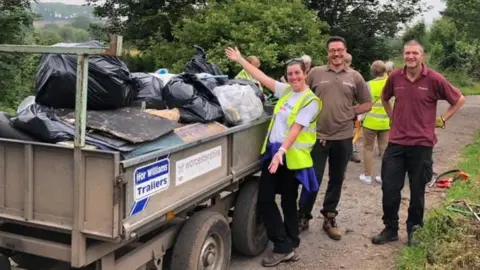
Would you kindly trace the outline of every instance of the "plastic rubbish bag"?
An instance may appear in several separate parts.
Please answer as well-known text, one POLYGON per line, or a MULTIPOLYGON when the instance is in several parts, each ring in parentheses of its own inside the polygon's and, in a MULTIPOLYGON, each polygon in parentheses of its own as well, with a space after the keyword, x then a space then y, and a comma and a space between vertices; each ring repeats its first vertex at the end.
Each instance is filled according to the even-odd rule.
POLYGON ((31 141, 38 141, 28 134, 20 130, 14 128, 10 123, 11 116, 6 112, 0 112, 0 138, 5 138, 18 140, 31 141))
POLYGON ((265 103, 265 96, 263 92, 256 83, 246 79, 231 79, 233 80, 228 80, 226 83, 226 85, 236 85, 234 84, 243 85, 247 85, 251 87, 255 92, 255 95, 261 100, 262 104, 265 103))
POLYGON ((204 73, 208 73, 214 75, 223 75, 222 71, 220 69, 217 65, 207 62, 207 57, 204 49, 199 46, 195 45, 196 53, 186 64, 184 68, 184 72, 191 74, 204 73))
POLYGON ((25 109, 29 106, 35 103, 35 96, 29 96, 23 100, 19 105, 16 112, 17 114, 24 110, 25 109))
POLYGON ((37 139, 45 142, 54 143, 71 139, 72 137, 72 132, 71 128, 57 120, 57 117, 53 108, 49 108, 38 104, 32 104, 10 119, 12 126, 27 133, 37 139))
POLYGON ((132 73, 133 80, 136 80, 136 86, 138 93, 134 100, 137 101, 146 101, 146 108, 160 108, 160 109, 165 107, 163 100, 162 101, 161 91, 164 86, 162 80, 156 77, 151 74, 145 73, 132 73))
POLYGON ((177 76, 177 74, 170 74, 172 73, 165 74, 151 73, 151 75, 152 75, 161 80, 162 80, 164 86, 165 85, 172 79, 172 78, 177 76))
MULTIPOLYGON (((136 95, 131 75, 126 65, 118 57, 91 55, 89 59, 87 106, 88 110, 104 110, 120 108, 129 105, 136 95)), ((75 108, 76 87, 77 57, 73 55, 51 54, 42 54, 38 70, 35 84, 36 94, 36 103, 46 106, 57 108, 75 108)), ((75 47, 103 47, 98 41, 90 41, 83 43, 61 43, 52 46, 75 47)))
POLYGON ((162 96, 168 108, 177 108, 180 112, 180 123, 186 123, 207 122, 216 120, 223 117, 223 113, 217 98, 212 91, 215 84, 208 79, 206 80, 200 80, 197 76, 189 74, 182 74, 171 79, 162 90, 162 96))
POLYGON ((254 89, 248 85, 232 84, 234 85, 227 85, 215 87, 214 92, 220 103, 226 119, 229 124, 235 125, 239 125, 248 123, 259 118, 263 115, 263 104, 256 94, 254 89))

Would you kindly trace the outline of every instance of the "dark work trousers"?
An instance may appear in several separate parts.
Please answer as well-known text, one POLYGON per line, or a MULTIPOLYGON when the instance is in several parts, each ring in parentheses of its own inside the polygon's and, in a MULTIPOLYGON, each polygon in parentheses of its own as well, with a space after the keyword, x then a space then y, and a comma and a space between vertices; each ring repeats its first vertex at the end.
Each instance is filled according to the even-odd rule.
POLYGON ((299 181, 294 176, 294 172, 281 165, 277 170, 275 174, 271 174, 268 169, 269 160, 264 167, 262 171, 261 178, 259 182, 258 203, 257 207, 264 223, 269 240, 273 242, 274 246, 273 252, 279 254, 284 254, 292 252, 294 248, 298 247, 300 243, 298 223, 298 216, 296 202, 298 194, 299 181), (275 200, 276 193, 281 194, 281 206, 284 218, 283 221, 275 200))
POLYGON ((431 179, 433 174, 432 147, 420 146, 407 146, 389 143, 385 150, 382 162, 381 173, 382 183, 383 220, 386 228, 398 231, 399 226, 398 222, 399 218, 398 213, 401 201, 401 191, 404 186, 406 172, 408 174, 410 189, 410 204, 408 209, 407 228, 407 232, 411 233, 415 225, 423 226, 423 222, 425 195, 425 186, 431 179))
MULTIPOLYGON (((328 159, 329 167, 329 180, 321 213, 325 215, 327 213, 338 213, 336 209, 340 200, 342 187, 345 173, 350 157, 353 151, 352 138, 341 140, 336 140, 326 141, 325 146, 318 139, 314 146, 311 155, 313 160, 313 164, 319 185, 320 187, 327 162, 328 159)), ((299 214, 301 218, 312 219, 312 212, 318 193, 318 191, 310 196, 304 205, 299 205, 299 214)))

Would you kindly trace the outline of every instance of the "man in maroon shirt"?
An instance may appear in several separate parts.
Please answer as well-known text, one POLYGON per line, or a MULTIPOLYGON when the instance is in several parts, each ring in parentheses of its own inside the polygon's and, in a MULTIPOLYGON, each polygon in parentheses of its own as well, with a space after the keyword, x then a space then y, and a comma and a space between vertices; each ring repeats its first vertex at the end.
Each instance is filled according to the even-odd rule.
POLYGON ((405 65, 403 69, 393 71, 389 76, 382 94, 382 102, 391 120, 391 127, 388 145, 383 156, 381 172, 383 199, 382 197, 384 230, 372 238, 372 244, 384 244, 388 242, 398 240, 398 213, 401 200, 401 191, 404 185, 406 172, 408 175, 410 187, 410 202, 407 221, 408 245, 416 244, 412 237, 413 230, 423 225, 425 186, 431 179, 433 172, 432 150, 437 141, 434 128, 445 128, 445 122, 455 114, 465 102, 464 96, 439 73, 428 68, 423 64, 424 54, 423 46, 418 42, 414 40, 404 44, 403 56, 405 65), (437 104, 438 100, 445 100, 451 105, 442 115, 437 117, 437 104), (389 100, 395 96, 395 104, 393 109, 389 100))

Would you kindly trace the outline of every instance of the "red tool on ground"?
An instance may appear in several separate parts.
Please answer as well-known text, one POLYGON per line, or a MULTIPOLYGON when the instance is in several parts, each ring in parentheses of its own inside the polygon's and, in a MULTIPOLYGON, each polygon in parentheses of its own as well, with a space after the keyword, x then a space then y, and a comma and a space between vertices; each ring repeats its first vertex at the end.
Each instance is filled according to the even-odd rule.
POLYGON ((453 184, 455 181, 460 180, 464 181, 468 180, 469 176, 470 175, 466 173, 461 170, 457 169, 453 169, 455 170, 450 170, 443 173, 439 175, 432 181, 427 186, 431 187, 434 185, 439 188, 450 188, 453 184))

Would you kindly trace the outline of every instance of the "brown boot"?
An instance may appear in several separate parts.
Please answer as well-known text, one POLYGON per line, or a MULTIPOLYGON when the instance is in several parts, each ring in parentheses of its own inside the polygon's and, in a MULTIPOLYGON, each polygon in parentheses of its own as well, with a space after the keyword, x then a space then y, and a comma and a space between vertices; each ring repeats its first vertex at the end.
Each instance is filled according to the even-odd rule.
POLYGON ((331 239, 336 240, 340 240, 341 238, 341 233, 338 227, 337 228, 336 219, 335 221, 336 214, 334 213, 327 213, 325 216, 323 225, 323 229, 331 239))

